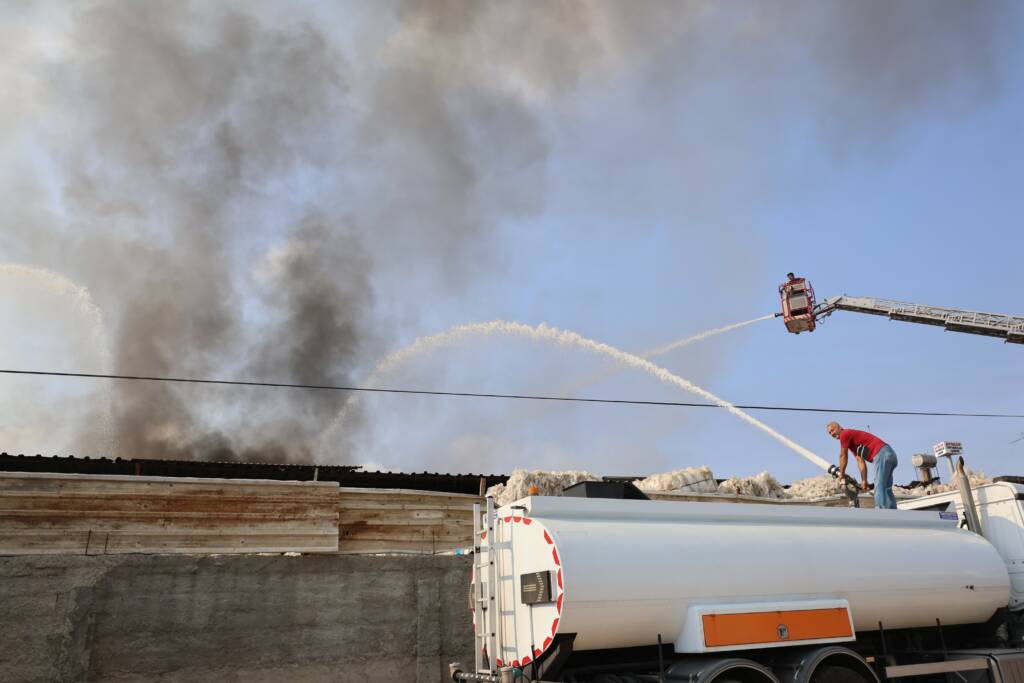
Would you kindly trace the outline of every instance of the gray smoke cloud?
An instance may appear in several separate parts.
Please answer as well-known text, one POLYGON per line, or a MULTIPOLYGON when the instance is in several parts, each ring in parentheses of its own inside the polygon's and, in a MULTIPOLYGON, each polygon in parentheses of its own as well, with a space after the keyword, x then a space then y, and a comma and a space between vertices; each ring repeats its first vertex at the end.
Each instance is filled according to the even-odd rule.
MULTIPOLYGON (((236 10, 204 8, 197 4, 140 3, 128 6, 102 2, 77 15, 70 37, 71 60, 59 67, 59 95, 82 113, 76 134, 88 142, 73 149, 66 194, 74 215, 83 217, 81 249, 89 254, 90 281, 121 289, 115 341, 115 372, 127 374, 270 377, 280 380, 346 384, 372 301, 365 257, 327 188, 281 207, 273 206, 280 193, 272 186, 304 172, 322 175, 340 144, 332 120, 346 115, 346 62, 320 32, 301 24, 283 29, 236 10), (262 231, 272 244, 283 239, 286 252, 265 284, 263 320, 247 322, 240 291, 248 275, 239 248, 250 240, 259 241, 262 231), (107 221, 123 224, 110 231, 107 221)), ((230 436, 202 417, 216 402, 171 384, 117 383, 114 398, 114 427, 118 453, 153 456, 230 459, 273 459, 308 456, 306 446, 318 418, 341 397, 307 392, 257 402, 252 425, 230 436), (258 438, 269 412, 276 428, 272 439, 258 438)))
MULTIPOLYGON (((213 377, 351 385, 415 315, 393 303, 405 288, 449 293, 469 286, 500 260, 504 224, 540 213, 547 199, 548 123, 573 120, 577 94, 617 88, 634 72, 650 79, 649 106, 659 107, 661 94, 721 76, 751 88, 735 96, 742 107, 763 101, 771 116, 772 89, 796 70, 809 74, 806 96, 813 121, 834 140, 876 141, 892 136, 917 111, 964 87, 979 95, 998 85, 995 55, 1007 6, 997 3, 789 2, 645 2, 484 3, 461 0, 344 6, 270 3, 97 2, 73 6, 20 7, 3 20, 0 76, 17 94, 0 123, 25 130, 43 159, 39 183, 5 183, 9 213, 0 244, 10 256, 72 273, 96 293, 115 328, 113 356, 117 373, 213 377)), ((347 397, 330 392, 242 393, 151 383, 117 383, 113 392, 115 452, 122 456, 263 460, 309 460, 317 438, 347 397)))

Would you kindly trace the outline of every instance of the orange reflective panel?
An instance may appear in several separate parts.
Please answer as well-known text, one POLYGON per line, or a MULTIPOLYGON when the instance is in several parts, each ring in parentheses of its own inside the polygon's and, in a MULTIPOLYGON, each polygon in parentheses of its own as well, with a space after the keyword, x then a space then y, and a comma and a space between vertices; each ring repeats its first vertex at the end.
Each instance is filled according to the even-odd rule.
POLYGON ((705 647, 716 647, 851 637, 852 631, 847 608, 829 608, 827 609, 795 610, 748 613, 720 614, 702 615, 705 647))

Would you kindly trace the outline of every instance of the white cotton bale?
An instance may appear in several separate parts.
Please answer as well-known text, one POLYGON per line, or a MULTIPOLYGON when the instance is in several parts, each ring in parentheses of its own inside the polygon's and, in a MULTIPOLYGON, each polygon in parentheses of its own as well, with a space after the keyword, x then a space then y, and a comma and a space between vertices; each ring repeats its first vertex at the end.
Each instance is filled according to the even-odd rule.
POLYGON ((787 490, 787 497, 799 499, 814 499, 834 496, 842 493, 837 479, 829 475, 821 475, 819 476, 803 479, 792 483, 787 490))
POLYGON ((551 496, 561 496, 564 489, 579 482, 600 480, 601 479, 588 471, 580 470, 553 471, 514 469, 506 484, 499 484, 487 489, 487 496, 493 496, 497 506, 506 505, 514 501, 527 496, 531 487, 536 487, 538 492, 534 495, 551 496))
MULTIPOLYGON (((711 470, 706 464, 651 475, 633 482, 641 491, 656 493, 669 492, 723 494, 775 499, 803 500, 807 501, 838 496, 844 494, 834 476, 824 474, 799 480, 785 487, 768 470, 754 476, 742 477, 733 476, 718 485, 711 470)), ((561 496, 563 489, 583 481, 598 481, 602 478, 584 470, 550 471, 515 469, 506 484, 499 484, 487 490, 487 495, 495 497, 496 505, 504 505, 528 495, 529 487, 536 486, 539 495, 561 496)), ((893 486, 894 494, 902 499, 957 490, 956 484, 952 482, 912 488, 893 486)), ((972 487, 992 482, 983 472, 967 470, 972 487)))
POLYGON ((757 475, 748 477, 738 477, 734 476, 723 482, 718 487, 717 492, 721 494, 739 495, 778 499, 786 497, 786 489, 769 472, 764 471, 757 475))
POLYGON ((690 467, 653 475, 633 482, 641 491, 650 492, 683 491, 691 493, 718 493, 718 487, 711 469, 704 465, 697 467, 690 467))
MULTIPOLYGON (((922 487, 917 487, 913 489, 906 489, 911 496, 920 496, 955 491, 959 489, 955 480, 947 483, 938 483, 922 487)), ((969 468, 965 468, 972 489, 987 484, 992 483, 992 479, 986 476, 983 471, 974 471, 969 468)))

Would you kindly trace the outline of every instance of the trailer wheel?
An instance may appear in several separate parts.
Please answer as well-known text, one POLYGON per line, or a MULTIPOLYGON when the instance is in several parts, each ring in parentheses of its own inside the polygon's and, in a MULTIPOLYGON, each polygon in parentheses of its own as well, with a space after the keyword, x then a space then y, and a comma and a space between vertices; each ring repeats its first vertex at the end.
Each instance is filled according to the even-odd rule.
POLYGON ((866 683, 866 679, 857 672, 847 668, 835 666, 824 666, 815 671, 812 681, 815 683, 866 683))

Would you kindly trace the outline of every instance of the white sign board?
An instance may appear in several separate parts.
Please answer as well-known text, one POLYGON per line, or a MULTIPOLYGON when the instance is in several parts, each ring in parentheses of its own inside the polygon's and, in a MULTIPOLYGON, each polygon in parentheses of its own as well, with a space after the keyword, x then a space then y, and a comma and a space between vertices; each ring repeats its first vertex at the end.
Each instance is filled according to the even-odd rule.
POLYGON ((936 457, 960 455, 962 452, 962 443, 955 441, 945 441, 934 445, 933 452, 936 457))

